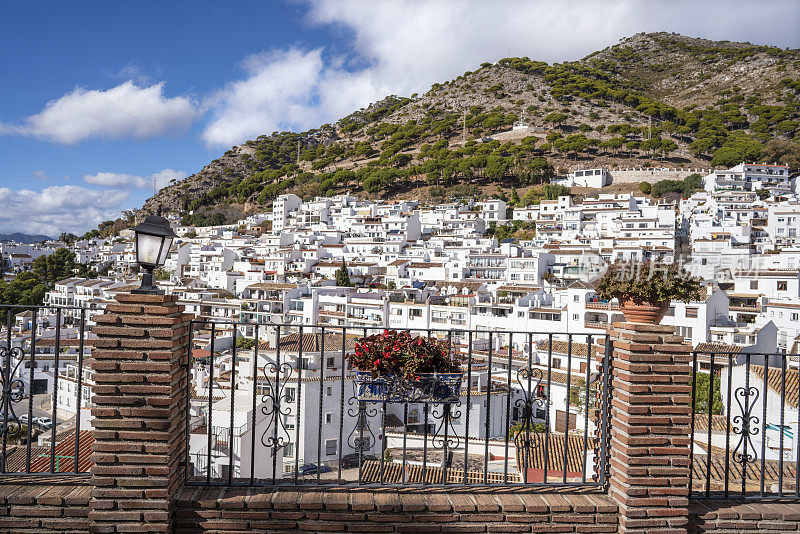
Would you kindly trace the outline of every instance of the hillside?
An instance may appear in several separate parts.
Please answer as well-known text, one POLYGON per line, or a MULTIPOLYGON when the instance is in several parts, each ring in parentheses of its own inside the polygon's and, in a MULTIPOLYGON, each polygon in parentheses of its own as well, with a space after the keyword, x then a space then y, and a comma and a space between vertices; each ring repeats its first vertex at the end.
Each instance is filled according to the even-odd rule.
POLYGON ((800 52, 764 46, 689 38, 674 33, 637 34, 578 61, 550 65, 527 58, 507 58, 483 65, 450 81, 434 84, 426 94, 407 97, 390 96, 327 126, 301 133, 285 132, 262 136, 231 149, 195 174, 156 193, 136 215, 160 211, 181 213, 186 224, 218 224, 266 206, 278 195, 290 191, 304 198, 343 192, 380 197, 411 196, 437 198, 467 194, 492 193, 501 188, 529 204, 541 195, 537 188, 554 174, 584 166, 727 166, 745 159, 777 161, 800 167, 800 52), (528 126, 511 132, 513 124, 528 126))
POLYGON ((51 238, 47 236, 39 234, 33 235, 17 232, 9 234, 0 234, 0 242, 11 242, 27 244, 39 243, 45 241, 49 241, 51 238))

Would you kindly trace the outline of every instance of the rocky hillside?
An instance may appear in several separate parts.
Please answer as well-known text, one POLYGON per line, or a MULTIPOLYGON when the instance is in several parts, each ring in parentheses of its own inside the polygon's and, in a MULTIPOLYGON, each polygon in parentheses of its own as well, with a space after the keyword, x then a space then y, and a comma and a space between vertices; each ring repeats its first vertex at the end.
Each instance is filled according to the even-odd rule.
POLYGON ((138 216, 159 211, 180 213, 187 224, 218 224, 270 204, 277 195, 291 191, 304 198, 343 192, 381 197, 408 196, 443 198, 454 195, 508 193, 520 203, 537 202, 541 186, 554 174, 583 166, 701 166, 734 164, 744 159, 779 161, 800 167, 800 53, 796 51, 741 43, 709 41, 665 33, 638 34, 577 61, 552 65, 527 58, 508 58, 485 64, 448 82, 434 84, 426 94, 404 97, 390 96, 329 125, 301 133, 284 133, 263 136, 233 148, 195 174, 163 189, 147 201, 138 216))

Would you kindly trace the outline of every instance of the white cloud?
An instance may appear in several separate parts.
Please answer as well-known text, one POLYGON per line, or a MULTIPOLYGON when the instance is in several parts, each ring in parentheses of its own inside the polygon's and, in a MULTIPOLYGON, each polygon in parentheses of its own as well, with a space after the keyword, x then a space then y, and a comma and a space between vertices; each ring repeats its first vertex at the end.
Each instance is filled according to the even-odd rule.
POLYGON ((4 206, 0 213, 0 232, 7 233, 18 231, 31 234, 42 234, 56 237, 62 232, 71 232, 82 235, 87 229, 97 226, 100 222, 118 217, 122 207, 122 203, 128 199, 128 192, 114 189, 97 190, 71 185, 46 187, 40 191, 26 190, 13 190, 9 188, 0 188, 0 202, 4 206))
POLYGON ((42 111, 25 119, 19 124, 0 123, 0 134, 12 134, 35 137, 62 144, 73 144, 91 138, 117 139, 126 138, 143 139, 167 134, 183 132, 201 115, 193 101, 187 97, 179 96, 171 98, 164 96, 164 82, 145 87, 138 86, 131 80, 107 90, 92 90, 78 88, 56 100, 48 102, 42 111))
POLYGON ((156 79, 161 76, 161 69, 155 69, 151 75, 151 70, 146 68, 142 63, 136 60, 131 60, 117 72, 111 76, 126 81, 130 80, 140 85, 149 85, 156 79))
POLYGON ((203 138, 208 145, 228 146, 259 135, 282 129, 286 125, 306 127, 314 126, 318 116, 313 103, 315 88, 319 82, 322 66, 322 49, 317 49, 305 51, 293 48, 286 50, 254 55, 244 59, 243 66, 248 78, 230 83, 210 97, 206 104, 212 108, 212 119, 203 133, 203 138))
POLYGON ((669 31, 714 39, 745 40, 782 46, 800 46, 800 35, 796 30, 800 14, 800 4, 789 0, 771 2, 724 0, 699 1, 693 0, 612 0, 600 2, 593 0, 509 0, 505 1, 463 0, 306 0, 308 22, 313 26, 333 27, 346 37, 346 56, 335 56, 318 49, 304 51, 293 48, 250 57, 245 62, 247 77, 229 84, 206 102, 214 116, 202 135, 208 146, 229 146, 274 130, 311 128, 335 120, 389 94, 408 95, 426 90, 434 82, 450 79, 483 63, 508 56, 525 56, 550 62, 579 59, 591 52, 616 43, 621 38, 642 31, 669 31))
POLYGON ((147 178, 140 176, 120 173, 106 172, 99 172, 93 175, 84 175, 83 180, 87 183, 100 186, 109 187, 114 187, 127 186, 131 185, 142 188, 147 187, 147 178))
POLYGON ((173 180, 180 181, 188 175, 183 171, 176 171, 172 169, 164 169, 147 177, 122 173, 106 172, 101 172, 91 175, 84 175, 83 180, 87 183, 94 185, 105 187, 127 187, 132 186, 144 189, 152 189, 155 183, 156 191, 168 185, 173 180))
POLYGON ((180 181, 187 177, 187 173, 183 171, 178 171, 171 169, 163 169, 163 170, 153 174, 150 177, 150 182, 155 181, 157 191, 168 185, 173 181, 180 181))

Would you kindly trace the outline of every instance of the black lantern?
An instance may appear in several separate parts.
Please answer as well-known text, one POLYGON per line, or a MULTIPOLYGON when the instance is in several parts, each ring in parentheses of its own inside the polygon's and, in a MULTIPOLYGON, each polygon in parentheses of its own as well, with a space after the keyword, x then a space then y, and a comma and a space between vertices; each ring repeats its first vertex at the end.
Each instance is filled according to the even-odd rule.
POLYGON ((160 216, 148 215, 142 224, 131 229, 135 232, 135 241, 136 261, 145 271, 142 276, 141 288, 132 290, 132 293, 143 294, 164 294, 154 285, 153 273, 154 269, 164 264, 169 252, 172 242, 176 235, 172 230, 168 220, 160 216))

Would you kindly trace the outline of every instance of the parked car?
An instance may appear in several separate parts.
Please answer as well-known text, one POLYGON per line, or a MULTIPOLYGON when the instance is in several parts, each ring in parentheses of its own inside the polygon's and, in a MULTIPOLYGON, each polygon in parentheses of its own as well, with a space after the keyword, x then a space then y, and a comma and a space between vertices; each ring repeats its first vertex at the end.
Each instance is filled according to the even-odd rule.
MULTIPOLYGON (((340 463, 343 468, 349 468, 358 467, 359 463, 359 453, 353 453, 345 455, 341 458, 340 463)), ((362 463, 368 460, 378 460, 380 459, 373 455, 363 454, 361 457, 362 463)))
POLYGON ((33 418, 33 423, 37 425, 41 428, 47 430, 52 428, 52 421, 50 417, 43 417, 33 418))
POLYGON ((29 416, 28 414, 22 414, 19 418, 19 422, 26 425, 28 424, 29 416))
POLYGON ((331 472, 331 468, 325 465, 319 465, 311 463, 302 465, 299 469, 299 474, 304 476, 309 475, 316 475, 318 471, 321 473, 331 472))

